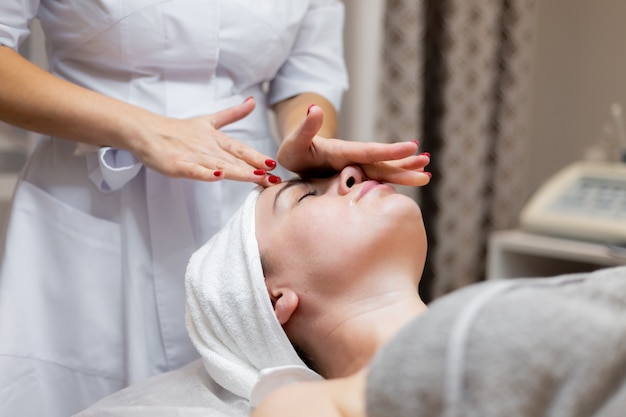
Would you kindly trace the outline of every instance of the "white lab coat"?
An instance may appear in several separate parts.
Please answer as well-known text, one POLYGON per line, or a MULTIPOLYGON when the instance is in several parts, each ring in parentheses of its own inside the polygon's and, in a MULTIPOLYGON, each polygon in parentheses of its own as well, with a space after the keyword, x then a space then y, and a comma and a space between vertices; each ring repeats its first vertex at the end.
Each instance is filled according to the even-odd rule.
MULTIPOLYGON (((18 183, 7 229, 0 272, 0 417, 69 416, 108 394, 157 373, 178 368, 197 357, 184 328, 184 270, 189 256, 227 220, 253 185, 226 181, 211 184, 164 177, 144 167, 127 151, 106 148, 76 156, 76 143, 48 137, 37 146, 18 183)), ((338 107, 347 84, 341 43, 343 6, 335 0, 4 0, 0 1, 0 43, 15 49, 28 35, 28 22, 38 16, 46 35, 50 71, 77 84, 165 115, 183 118, 212 113, 254 96, 258 107, 245 119, 221 130, 271 156, 277 150, 266 117, 268 105, 302 92, 313 91, 323 95, 338 107)))

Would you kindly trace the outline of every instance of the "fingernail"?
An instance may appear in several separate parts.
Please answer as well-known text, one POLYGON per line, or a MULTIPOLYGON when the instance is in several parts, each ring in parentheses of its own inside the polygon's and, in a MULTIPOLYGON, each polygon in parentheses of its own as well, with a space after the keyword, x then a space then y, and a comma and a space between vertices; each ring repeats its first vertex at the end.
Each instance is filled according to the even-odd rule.
POLYGON ((429 172, 424 171, 424 174, 428 176, 430 178, 432 178, 432 174, 429 172))
POLYGON ((416 145, 420 146, 418 145, 420 144, 418 140, 412 140, 412 143, 413 141, 416 145))
POLYGON ((317 104, 310 104, 307 110, 307 115, 309 114, 312 107, 316 105, 317 104))
POLYGON ((221 177, 223 175, 223 171, 214 171, 213 175, 216 177, 221 177))
POLYGON ((253 99, 253 96, 250 96, 246 98, 243 102, 244 103, 245 103, 253 99))
POLYGON ((432 155, 428 152, 424 152, 419 155, 424 156, 425 156, 430 158, 431 156, 432 155))
POLYGON ((282 181, 281 180, 278 176, 271 175, 268 177, 268 181, 273 184, 278 184, 282 181))
POLYGON ((271 159, 267 159, 265 162, 266 166, 268 166, 270 168, 275 168, 276 166, 276 161, 275 161, 271 159))
POLYGON ((254 175, 264 175, 266 174, 266 170, 261 169, 257 169, 253 171, 254 173, 254 175))

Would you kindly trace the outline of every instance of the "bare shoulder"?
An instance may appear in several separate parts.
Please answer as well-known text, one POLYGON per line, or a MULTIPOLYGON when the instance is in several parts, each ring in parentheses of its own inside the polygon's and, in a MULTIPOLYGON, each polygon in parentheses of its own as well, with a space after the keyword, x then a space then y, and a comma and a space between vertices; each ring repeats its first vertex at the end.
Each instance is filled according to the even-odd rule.
POLYGON ((294 384, 283 387, 270 394, 253 413, 251 417, 290 417, 297 415, 302 417, 313 416, 319 417, 321 415, 329 417, 365 417, 365 399, 364 376, 361 372, 350 377, 321 381, 309 382, 294 384))
POLYGON ((329 396, 333 397, 333 402, 338 410, 341 417, 366 417, 365 403, 366 380, 367 370, 363 369, 357 373, 348 377, 324 381, 328 383, 326 387, 329 396))
POLYGON ((289 385, 279 388, 266 397, 253 413, 251 417, 288 417, 299 416, 303 417, 314 416, 342 417, 338 410, 334 404, 327 388, 327 381, 318 381, 314 382, 306 382, 289 385))

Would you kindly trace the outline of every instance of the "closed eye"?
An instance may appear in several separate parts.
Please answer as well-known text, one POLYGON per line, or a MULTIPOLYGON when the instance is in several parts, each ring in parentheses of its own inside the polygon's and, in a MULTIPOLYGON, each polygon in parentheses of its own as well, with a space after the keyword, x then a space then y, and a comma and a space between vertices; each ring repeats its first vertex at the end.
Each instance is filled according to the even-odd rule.
POLYGON ((309 190, 298 199, 298 204, 306 198, 310 196, 315 196, 317 195, 317 191, 315 190, 309 190))

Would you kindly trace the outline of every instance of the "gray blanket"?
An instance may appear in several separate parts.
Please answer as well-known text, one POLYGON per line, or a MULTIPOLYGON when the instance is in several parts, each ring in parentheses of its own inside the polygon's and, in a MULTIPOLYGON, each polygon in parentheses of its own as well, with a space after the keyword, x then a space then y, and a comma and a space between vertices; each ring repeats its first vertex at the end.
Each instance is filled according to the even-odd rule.
POLYGON ((376 355, 368 376, 367 395, 367 417, 440 416, 452 417, 463 416, 564 416, 626 416, 626 266, 589 273, 542 279, 526 279, 486 282, 468 287, 433 302, 429 312, 413 321, 376 355))

